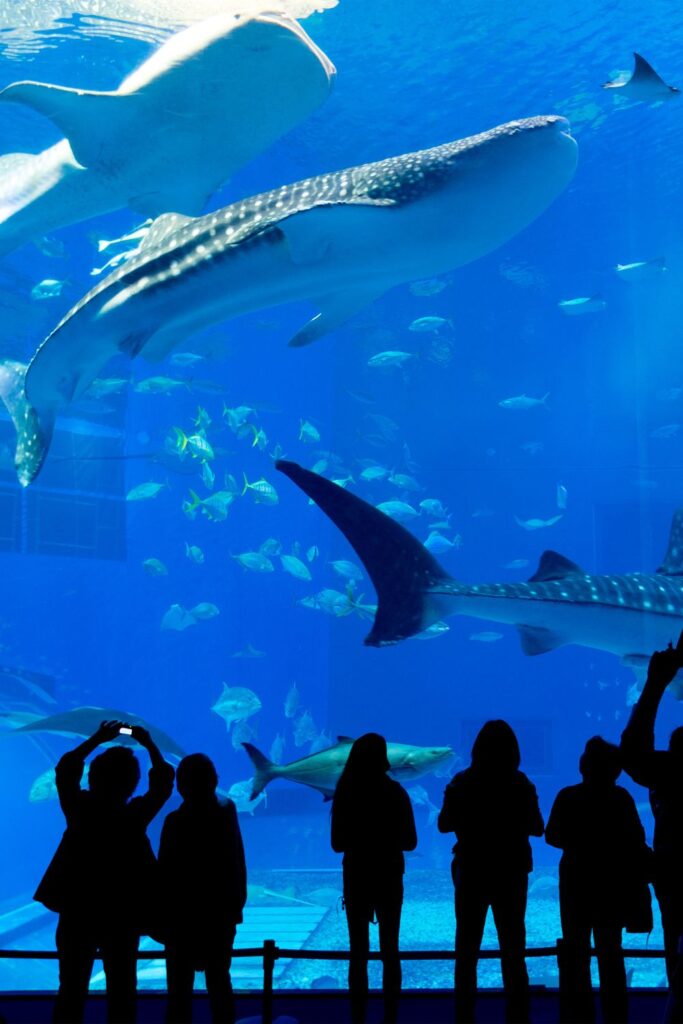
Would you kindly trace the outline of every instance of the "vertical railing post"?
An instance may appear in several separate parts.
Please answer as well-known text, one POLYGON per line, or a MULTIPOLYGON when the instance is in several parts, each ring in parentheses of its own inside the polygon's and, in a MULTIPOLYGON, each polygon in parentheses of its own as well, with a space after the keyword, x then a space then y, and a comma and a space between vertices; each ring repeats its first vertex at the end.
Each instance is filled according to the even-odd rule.
POLYGON ((274 966, 276 958, 276 944, 274 940, 268 939, 263 941, 263 987, 262 1010, 262 1024, 272 1024, 273 1020, 273 982, 274 966))

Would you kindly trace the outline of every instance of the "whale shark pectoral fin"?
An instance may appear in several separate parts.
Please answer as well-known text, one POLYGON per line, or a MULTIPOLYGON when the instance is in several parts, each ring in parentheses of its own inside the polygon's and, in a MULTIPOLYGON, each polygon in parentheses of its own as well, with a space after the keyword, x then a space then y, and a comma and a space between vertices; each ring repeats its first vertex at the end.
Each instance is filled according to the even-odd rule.
POLYGON ((123 96, 113 92, 95 92, 30 81, 24 81, 10 84, 0 92, 0 99, 25 104, 49 118, 67 137, 76 160, 86 168, 99 163, 110 148, 109 140, 121 120, 122 116, 136 101, 135 96, 123 96))
POLYGON ((26 365, 11 361, 6 361, 0 365, 0 398, 5 405, 17 432, 17 445, 15 457, 15 466, 19 483, 26 488, 39 473, 48 451, 53 433, 55 416, 53 411, 45 411, 39 415, 26 398, 24 387, 26 365))
POLYGON ((518 625, 517 627, 520 638, 523 653, 530 656, 538 655, 549 652, 566 643, 565 639, 559 634, 547 628, 518 625))
POLYGON ((317 301, 322 310, 291 338, 288 344, 292 347, 300 347, 308 345, 341 326, 354 316, 358 312, 382 295, 384 290, 373 289, 348 292, 341 292, 326 296, 317 301))
POLYGON ((378 606, 372 629, 364 641, 367 646, 381 646, 402 640, 421 632, 444 614, 443 601, 457 596, 461 586, 448 575, 425 547, 400 524, 344 488, 290 461, 278 460, 276 466, 309 496, 344 534, 363 563, 377 592, 378 606))

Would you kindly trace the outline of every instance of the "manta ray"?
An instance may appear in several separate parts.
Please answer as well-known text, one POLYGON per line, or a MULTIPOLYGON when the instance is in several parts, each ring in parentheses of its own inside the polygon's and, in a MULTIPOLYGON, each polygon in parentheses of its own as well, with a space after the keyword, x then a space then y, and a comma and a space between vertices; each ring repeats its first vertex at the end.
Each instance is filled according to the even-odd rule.
POLYGON ((679 88, 669 85, 663 80, 646 59, 634 51, 633 55, 635 63, 634 69, 629 79, 611 81, 603 84, 604 89, 624 89, 630 98, 647 103, 655 103, 669 99, 681 92, 679 88))
POLYGON ((365 566, 378 594, 378 606, 373 626, 364 644, 377 647, 392 644, 418 634, 443 617, 458 614, 515 625, 525 654, 537 656, 569 643, 614 653, 638 673, 647 666, 651 652, 677 640, 683 626, 683 508, 674 512, 668 549, 662 565, 653 574, 592 575, 562 555, 550 550, 543 552, 537 570, 527 582, 470 584, 455 580, 408 530, 368 503, 330 481, 289 461, 279 461, 275 465, 321 508, 346 537, 365 566))
POLYGON ((174 35, 113 92, 98 92, 27 81, 15 83, 0 91, 0 100, 22 103, 47 116, 67 137, 39 154, 12 153, 0 158, 0 256, 54 229, 126 206, 148 218, 170 211, 193 215, 202 211, 209 196, 238 169, 306 117, 327 98, 335 72, 334 66, 297 23, 279 15, 242 16, 222 13, 174 35))
POLYGON ((0 394, 9 410, 18 433, 15 462, 20 482, 27 486, 37 474, 47 454, 58 409, 81 396, 108 359, 120 353, 161 361, 192 332, 237 315, 292 301, 311 300, 320 311, 289 343, 300 347, 333 330, 398 283, 441 274, 492 251, 535 219, 570 182, 577 162, 577 148, 564 117, 542 116, 511 122, 455 142, 315 177, 237 202, 196 219, 167 214, 152 224, 140 252, 94 287, 68 313, 36 351, 25 373, 17 364, 6 364, 0 375, 0 394))

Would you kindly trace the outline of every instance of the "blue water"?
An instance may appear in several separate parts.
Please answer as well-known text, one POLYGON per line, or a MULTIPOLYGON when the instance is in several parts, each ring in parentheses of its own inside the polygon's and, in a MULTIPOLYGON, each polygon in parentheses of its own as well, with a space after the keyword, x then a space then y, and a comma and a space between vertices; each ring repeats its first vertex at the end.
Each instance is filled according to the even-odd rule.
MULTIPOLYGON (((297 603, 325 587, 345 589, 328 563, 356 556, 320 512, 273 468, 276 449, 309 467, 332 451, 355 491, 370 501, 441 499, 463 543, 439 558, 451 574, 467 582, 526 580, 545 547, 553 547, 595 573, 653 571, 663 558, 672 513, 679 506, 683 428, 652 434, 683 422, 680 336, 683 254, 681 99, 656 107, 629 103, 599 88, 639 50, 673 84, 683 85, 683 14, 667 3, 529 2, 523 10, 504 2, 340 1, 339 7, 308 19, 304 27, 338 67, 333 93, 314 115, 235 176, 210 202, 209 209, 291 180, 460 138, 515 118, 554 112, 569 117, 580 152, 577 175, 556 202, 532 225, 492 254, 446 276, 447 288, 429 297, 398 287, 310 349, 290 350, 285 343, 312 313, 302 305, 265 310, 183 342, 179 350, 209 354, 192 370, 119 360, 100 375, 138 381, 158 373, 188 381, 188 387, 169 396, 124 392, 69 410, 42 475, 29 491, 20 491, 11 468, 12 430, 0 421, 0 629, 0 665, 49 676, 55 703, 20 706, 45 715, 84 705, 117 708, 143 716, 189 751, 203 750, 215 760, 224 789, 251 777, 250 764, 212 708, 224 684, 252 689, 263 708, 249 720, 255 745, 267 752, 278 732, 285 736, 284 762, 306 754, 310 741, 297 748, 283 701, 294 682, 320 736, 357 735, 374 728, 396 742, 451 746, 465 764, 474 732, 487 717, 506 717, 519 732, 524 768, 536 783, 546 815, 558 788, 576 780, 578 755, 590 734, 619 740, 634 674, 609 653, 569 646, 537 658, 523 656, 514 628, 457 617, 443 637, 374 651, 361 645, 370 624, 354 613, 339 618, 297 603), (182 513, 190 488, 208 497, 195 465, 154 462, 171 427, 190 429, 199 405, 208 410, 218 489, 225 473, 272 482, 280 498, 272 507, 237 497, 223 523, 182 513), (257 549, 270 537, 280 541, 284 555, 318 548, 310 583, 285 574, 247 572, 230 556, 257 549), (424 490, 407 496, 387 483, 359 484, 363 458, 415 477, 424 490), (223 405, 253 407, 252 421, 269 439, 263 452, 225 427, 223 405), (181 632, 159 629, 172 604, 189 608, 210 601, 221 614, 181 632), (668 269, 658 280, 636 285, 618 280, 614 266, 662 256, 668 269), (607 302, 604 311, 575 319, 561 315, 558 301, 598 294, 607 302), (388 348, 414 354, 406 369, 384 373, 366 366, 371 356, 388 348), (554 527, 527 533, 514 520, 557 516, 557 484, 567 488, 567 507, 554 527), (549 407, 511 413, 497 404, 508 396, 547 394, 549 407), (169 484, 152 501, 125 502, 128 490, 147 481, 169 484), (409 332, 409 323, 427 315, 453 321, 436 335, 409 332), (317 427, 321 442, 307 445, 298 438, 302 418, 317 427), (394 439, 378 444, 375 416, 390 417, 394 439), (160 558, 169 574, 147 576, 141 563, 160 558), (186 558, 185 542, 203 549, 202 566, 186 558), (485 643, 470 638, 486 630, 503 635, 485 643), (251 645, 264 657, 234 657, 251 645), (502 568, 524 558, 528 568, 502 568)), ((52 233, 65 251, 55 258, 28 244, 0 264, 1 355, 22 360, 92 285, 91 270, 105 262, 92 242, 132 231, 142 218, 124 210, 52 233), (58 298, 30 300, 30 288, 46 278, 67 282, 58 298)), ((162 27, 69 16, 18 42, 9 7, 0 36, 0 84, 32 79, 92 89, 114 89, 177 25, 162 27)), ((8 914, 28 901, 64 826, 56 799, 29 801, 32 783, 76 740, 40 733, 37 738, 3 734, 0 739, 1 906, 8 914)), ((321 885, 305 873, 339 867, 328 845, 329 809, 314 791, 277 781, 267 790, 268 800, 240 818, 250 865, 261 885, 292 893, 291 869, 303 871, 297 899, 321 885)), ((407 872, 426 901, 406 904, 406 932, 426 945, 450 942, 449 843, 416 807, 421 842, 407 872), (425 906, 441 924, 420 937, 413 929, 425 906)), ((25 108, 0 105, 2 152, 36 152, 60 138, 50 123, 25 108)), ((558 933, 556 894, 550 887, 534 905, 533 941, 552 944, 558 933)), ((681 717, 674 700, 666 698, 659 725, 661 743, 681 717)), ((557 855, 536 841, 533 854, 540 874, 552 876, 557 855)), ((446 779, 430 775, 418 780, 438 806, 446 779)), ((333 909, 323 923, 329 942, 345 940, 333 909)), ((6 684, 0 695, 5 712, 19 710, 17 688, 6 684)), ((375 600, 367 577, 355 589, 367 604, 375 600)), ((423 541, 428 531, 424 515, 413 528, 423 541)), ((22 966, 21 983, 34 984, 29 967, 22 966)))

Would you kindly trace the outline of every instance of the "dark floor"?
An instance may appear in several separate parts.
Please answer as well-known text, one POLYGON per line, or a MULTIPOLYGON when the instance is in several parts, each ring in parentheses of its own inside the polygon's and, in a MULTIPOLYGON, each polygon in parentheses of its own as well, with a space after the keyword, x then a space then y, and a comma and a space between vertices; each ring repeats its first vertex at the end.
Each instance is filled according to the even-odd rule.
MULTIPOLYGON (((332 1024, 348 1024, 348 1008, 345 998, 338 992, 291 992, 275 998, 273 1019, 284 1018, 280 1024, 332 1024)), ((452 993, 439 991, 411 991, 404 993, 399 1024, 452 1024, 452 993)), ((48 1024, 51 1018, 52 995, 0 994, 0 1024, 48 1024)), ((655 1024, 663 1019, 666 994, 659 990, 632 990, 630 1024, 655 1024)), ((532 1019, 539 1024, 556 1024, 558 1017, 557 991, 536 989, 533 996, 532 1019)), ((140 993, 138 1024, 164 1024, 165 996, 155 993, 140 993)), ((481 994, 478 1012, 478 1024, 497 1024, 505 1020, 501 992, 488 990, 481 994)), ((249 1024, 257 1024, 261 1019, 261 998, 255 993, 238 997, 237 1019, 249 1019, 249 1024)), ((96 995, 89 1000, 86 1021, 90 1024, 99 1024, 106 1020, 104 996, 96 995)), ((210 1020, 208 1003, 204 995, 195 999, 195 1023, 202 1024, 210 1020)), ((379 999, 373 998, 367 1024, 375 1024, 382 1019, 379 999)))

